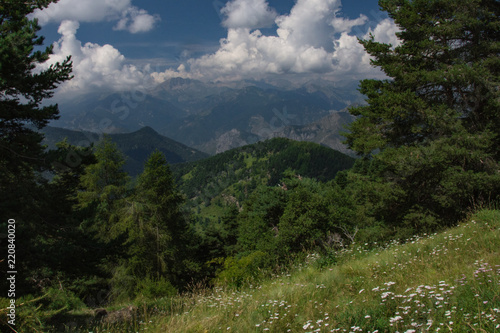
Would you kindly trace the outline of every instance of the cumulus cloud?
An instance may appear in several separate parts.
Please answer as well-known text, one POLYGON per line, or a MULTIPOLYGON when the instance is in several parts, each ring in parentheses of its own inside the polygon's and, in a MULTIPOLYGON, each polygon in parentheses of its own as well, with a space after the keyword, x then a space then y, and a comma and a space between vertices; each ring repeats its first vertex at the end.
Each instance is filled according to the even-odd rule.
POLYGON ((357 26, 361 26, 365 24, 368 20, 367 16, 361 14, 359 18, 352 20, 340 17, 336 17, 331 21, 331 25, 334 29, 334 31, 339 33, 346 32, 348 33, 351 32, 352 28, 357 26))
POLYGON ((233 29, 242 28, 254 29, 259 28, 267 27, 272 25, 277 15, 276 11, 269 6, 266 0, 235 0, 227 3, 226 6, 221 9, 221 13, 227 17, 223 22, 223 26, 233 29))
POLYGON ((396 33, 400 31, 398 27, 394 23, 391 19, 384 19, 374 29, 370 29, 365 38, 368 38, 370 33, 374 36, 375 41, 382 43, 390 44, 393 46, 397 46, 400 44, 400 40, 397 38, 396 33))
POLYGON ((145 10, 134 7, 131 7, 126 10, 122 12, 122 17, 114 28, 116 30, 126 30, 132 33, 136 33, 145 32, 152 30, 157 21, 161 20, 158 15, 152 16, 145 10))
MULTIPOLYGON (((353 19, 340 16, 341 5, 340 0, 298 0, 288 14, 278 16, 265 0, 233 0, 224 7, 223 12, 227 18, 223 23, 227 28, 227 37, 220 40, 219 50, 200 57, 184 60, 180 66, 161 72, 154 72, 128 64, 124 56, 114 46, 89 43, 82 45, 76 36, 79 25, 78 20, 64 20, 58 29, 62 37, 54 45, 54 53, 44 66, 63 61, 68 54, 73 56, 74 79, 63 84, 62 91, 86 91, 94 89, 103 89, 126 90, 148 85, 153 81, 159 83, 174 77, 191 78, 205 80, 233 81, 243 79, 265 79, 271 76, 287 74, 303 77, 319 74, 330 80, 356 80, 369 77, 383 77, 382 73, 370 65, 370 57, 358 41, 358 37, 366 39, 373 35, 376 41, 387 43, 397 46, 399 42, 395 34, 399 29, 391 19, 384 19, 377 23, 369 22, 372 28, 368 28, 368 18, 363 15, 353 19), (265 35, 257 27, 267 26, 270 22, 274 22, 276 29, 274 34, 265 35)), ((135 33, 149 30, 158 18, 151 19, 147 12, 131 7, 128 0, 110 0, 120 14, 115 29, 126 30, 135 33)), ((85 16, 81 14, 79 21, 85 16)))
POLYGON ((84 45, 75 37, 80 24, 76 21, 66 20, 60 24, 58 31, 61 37, 54 45, 53 53, 48 61, 42 65, 42 68, 47 68, 52 64, 63 61, 68 55, 72 55, 74 78, 61 86, 61 91, 65 92, 69 91, 82 93, 99 89, 122 91, 124 90, 135 89, 146 84, 149 78, 147 71, 141 71, 137 67, 125 64, 125 57, 116 49, 110 45, 100 45, 92 43, 87 43, 84 45))
POLYGON ((278 26, 277 33, 280 38, 292 45, 306 45, 318 48, 331 48, 332 29, 328 21, 340 8, 340 0, 299 0, 291 10, 289 15, 283 15, 277 18, 277 22, 278 26))
POLYGON ((59 2, 50 4, 45 10, 36 10, 34 16, 38 19, 40 24, 44 25, 51 22, 56 23, 62 22, 64 20, 70 20, 82 22, 96 22, 115 19, 118 19, 118 15, 131 6, 131 0, 60 0, 59 2))
POLYGON ((145 32, 151 30, 159 19, 158 15, 151 15, 145 10, 132 6, 131 0, 60 0, 59 2, 51 4, 43 10, 36 10, 32 16, 38 18, 40 24, 44 25, 51 22, 59 23, 65 20, 84 22, 119 21, 115 27, 116 30, 126 30, 133 33, 145 32))
POLYGON ((275 35, 265 35, 257 28, 259 20, 254 16, 258 15, 268 21, 274 12, 265 1, 254 1, 256 7, 250 8, 251 2, 244 0, 236 0, 227 4, 223 11, 228 19, 223 23, 228 29, 227 38, 221 39, 219 49, 214 53, 190 60, 176 70, 171 69, 163 73, 158 73, 154 76, 156 80, 161 81, 176 74, 185 77, 202 78, 210 80, 236 80, 246 78, 261 79, 270 74, 301 74, 321 73, 330 78, 339 80, 349 78, 354 79, 381 76, 381 72, 370 65, 370 58, 358 41, 357 37, 368 38, 371 32, 377 41, 397 43, 396 33, 397 27, 392 20, 387 19, 380 22, 372 29, 364 28, 365 33, 361 33, 362 29, 368 22, 367 16, 361 14, 358 18, 352 19, 339 16, 341 5, 340 0, 298 0, 288 15, 276 16, 274 20, 277 27, 275 35), (247 19, 242 16, 245 11, 251 13, 247 19))

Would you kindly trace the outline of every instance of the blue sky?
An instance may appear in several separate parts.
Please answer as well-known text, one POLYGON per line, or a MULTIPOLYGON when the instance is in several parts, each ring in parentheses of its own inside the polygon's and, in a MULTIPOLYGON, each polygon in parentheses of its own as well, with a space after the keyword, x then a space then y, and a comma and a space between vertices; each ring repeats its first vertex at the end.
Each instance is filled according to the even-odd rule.
POLYGON ((176 76, 211 81, 235 81, 243 79, 271 80, 282 79, 293 81, 319 77, 332 81, 355 80, 366 77, 380 76, 380 72, 369 65, 369 58, 357 41, 357 37, 366 38, 371 31, 376 39, 383 42, 398 43, 394 34, 398 28, 380 11, 376 0, 351 1, 331 0, 122 0, 61 0, 47 9, 34 13, 43 27, 41 34, 45 36, 47 44, 54 43, 54 54, 46 65, 62 60, 68 53, 73 55, 75 78, 60 90, 80 92, 96 89, 128 89, 132 86, 151 85, 176 76))

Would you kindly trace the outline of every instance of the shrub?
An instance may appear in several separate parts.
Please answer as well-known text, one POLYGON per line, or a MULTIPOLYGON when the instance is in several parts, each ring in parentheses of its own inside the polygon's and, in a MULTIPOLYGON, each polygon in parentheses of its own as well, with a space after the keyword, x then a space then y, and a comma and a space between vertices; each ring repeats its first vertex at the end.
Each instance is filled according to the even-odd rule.
POLYGON ((216 282, 221 283, 238 288, 246 284, 258 281, 264 277, 265 270, 269 267, 269 256, 267 253, 260 251, 255 251, 246 256, 238 259, 233 257, 226 258, 224 265, 224 269, 217 275, 216 282))
POLYGON ((155 279, 147 278, 139 281, 136 287, 136 295, 139 297, 143 297, 147 299, 153 299, 165 297, 171 297, 176 295, 178 291, 171 283, 169 280, 163 277, 158 278, 160 279, 155 279))

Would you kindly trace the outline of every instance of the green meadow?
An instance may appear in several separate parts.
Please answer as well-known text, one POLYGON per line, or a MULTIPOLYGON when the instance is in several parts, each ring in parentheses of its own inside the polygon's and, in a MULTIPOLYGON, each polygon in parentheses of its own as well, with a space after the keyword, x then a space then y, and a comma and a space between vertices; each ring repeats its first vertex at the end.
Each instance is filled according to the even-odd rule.
POLYGON ((345 332, 491 332, 500 332, 500 210, 482 210, 457 226, 442 232, 408 239, 402 244, 394 242, 380 246, 376 244, 354 244, 338 252, 338 261, 334 264, 314 253, 308 255, 303 264, 294 265, 291 270, 262 281, 250 281, 244 288, 232 289, 221 285, 213 289, 200 289, 176 298, 160 299, 151 302, 134 304, 138 314, 128 322, 114 323, 103 323, 85 332, 345 332))

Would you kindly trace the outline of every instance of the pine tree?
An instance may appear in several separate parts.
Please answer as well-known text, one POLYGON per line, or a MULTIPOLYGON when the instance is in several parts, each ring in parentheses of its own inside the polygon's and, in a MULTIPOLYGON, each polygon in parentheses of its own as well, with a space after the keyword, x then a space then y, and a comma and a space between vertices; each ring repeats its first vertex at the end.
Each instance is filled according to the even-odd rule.
POLYGON ((185 227, 181 210, 183 199, 181 195, 176 189, 170 169, 164 156, 160 151, 154 151, 146 162, 144 172, 139 176, 136 191, 135 199, 137 207, 142 207, 142 213, 136 217, 137 224, 130 226, 129 240, 132 244, 134 255, 138 256, 137 264, 141 267, 137 271, 148 273, 153 277, 157 278, 167 273, 172 273, 172 265, 177 259, 179 247, 185 227))
POLYGON ((37 71, 36 66, 47 61, 52 51, 52 47, 48 47, 43 51, 34 51, 35 47, 42 45, 44 38, 36 35, 40 29, 36 19, 31 20, 26 16, 38 8, 46 8, 53 0, 23 1, 0 1, 0 185, 1 192, 19 190, 16 184, 20 178, 33 178, 32 172, 40 170, 44 165, 44 150, 41 144, 42 135, 35 131, 45 126, 49 121, 58 118, 58 105, 41 106, 42 101, 53 96, 54 90, 59 83, 71 79, 72 64, 69 56, 62 64, 58 63, 45 70, 37 71))
POLYGON ((360 91, 367 96, 368 105, 354 108, 349 111, 358 118, 350 127, 347 142, 351 149, 372 160, 375 167, 371 179, 387 185, 397 199, 386 201, 379 213, 381 219, 399 223, 403 221, 407 226, 416 229, 460 218, 474 203, 490 201, 499 195, 500 177, 498 161, 500 157, 500 137, 497 132, 500 125, 500 92, 498 88, 500 67, 500 2, 493 0, 382 0, 378 2, 400 28, 398 45, 378 43, 372 38, 361 42, 373 59, 372 64, 382 69, 389 79, 383 80, 362 80, 360 91))
MULTIPOLYGON (((52 96, 57 85, 71 78, 72 64, 69 56, 63 63, 58 63, 40 71, 37 66, 47 61, 52 51, 52 47, 48 47, 43 50, 35 51, 35 47, 42 46, 44 38, 37 35, 40 28, 35 19, 29 19, 28 15, 38 8, 44 8, 54 1, 48 0, 29 0, 25 1, 3 0, 0 3, 0 227, 1 233, 6 233, 6 224, 8 219, 15 219, 16 223, 17 245, 18 264, 16 268, 24 273, 24 279, 18 281, 17 288, 20 295, 32 291, 26 282, 30 279, 36 283, 34 270, 43 265, 39 256, 33 256, 32 253, 41 254, 46 239, 55 235, 60 230, 52 222, 45 206, 52 203, 51 198, 47 196, 47 180, 42 177, 42 172, 51 170, 50 161, 41 143, 43 136, 36 131, 45 126, 49 121, 58 117, 57 105, 42 106, 42 102, 52 96)), ((6 259, 1 265, 7 265, 6 259)), ((2 252, 4 243, 2 239, 2 252)))

